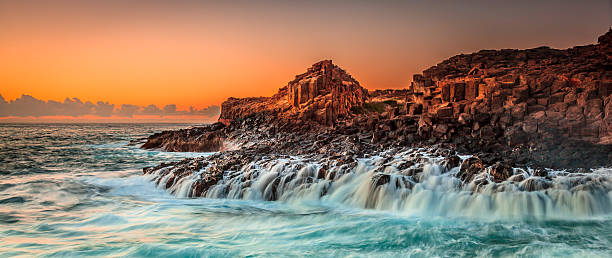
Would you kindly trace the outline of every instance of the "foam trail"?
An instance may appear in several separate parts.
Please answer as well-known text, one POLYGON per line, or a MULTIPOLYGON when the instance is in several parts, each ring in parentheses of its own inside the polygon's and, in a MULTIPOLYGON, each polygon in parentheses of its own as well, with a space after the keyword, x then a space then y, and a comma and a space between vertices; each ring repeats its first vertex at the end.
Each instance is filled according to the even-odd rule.
MULTIPOLYGON (((442 158, 428 156, 401 170, 399 164, 408 160, 415 161, 413 152, 395 154, 390 160, 379 157, 359 159, 356 166, 335 166, 323 171, 323 165, 297 157, 275 160, 268 160, 247 164, 238 171, 227 171, 223 179, 202 193, 200 197, 293 202, 313 201, 338 203, 363 208, 394 211, 403 214, 421 216, 443 216, 494 219, 564 219, 583 218, 612 213, 612 169, 600 169, 590 173, 568 173, 561 171, 550 171, 548 177, 533 176, 531 171, 514 169, 512 177, 500 183, 493 182, 487 170, 477 175, 471 182, 462 183, 456 176, 460 168, 444 166, 442 158)), ((201 174, 196 172, 179 179, 168 187, 168 181, 173 171, 161 169, 152 173, 152 179, 179 197, 195 197, 191 187, 201 174)))

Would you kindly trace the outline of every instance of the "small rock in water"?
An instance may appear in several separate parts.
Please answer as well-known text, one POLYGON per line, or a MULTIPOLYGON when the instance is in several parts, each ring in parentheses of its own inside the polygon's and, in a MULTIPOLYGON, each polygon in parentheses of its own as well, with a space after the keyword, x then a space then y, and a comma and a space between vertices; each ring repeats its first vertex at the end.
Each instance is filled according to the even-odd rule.
POLYGON ((477 157, 470 157, 462 162, 460 170, 458 174, 459 179, 460 178, 462 182, 466 183, 471 181, 475 177, 473 176, 482 172, 484 168, 482 160, 481 160, 477 157))

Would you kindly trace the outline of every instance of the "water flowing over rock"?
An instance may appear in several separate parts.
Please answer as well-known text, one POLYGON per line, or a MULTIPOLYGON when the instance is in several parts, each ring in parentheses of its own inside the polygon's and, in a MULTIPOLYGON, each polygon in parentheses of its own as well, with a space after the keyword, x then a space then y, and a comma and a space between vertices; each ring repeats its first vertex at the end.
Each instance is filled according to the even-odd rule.
MULTIPOLYGON (((381 152, 378 156, 357 159, 355 163, 344 164, 333 158, 314 160, 306 156, 275 156, 252 160, 239 154, 233 154, 220 161, 216 155, 145 169, 145 173, 160 186, 181 197, 199 197, 296 202, 308 200, 338 202, 356 207, 399 211, 421 215, 432 214, 445 216, 518 219, 527 218, 549 219, 584 217, 612 213, 612 176, 609 171, 595 171, 591 173, 571 173, 551 170, 549 176, 543 177, 536 175, 534 170, 511 169, 497 165, 475 171, 472 180, 463 181, 458 177, 460 166, 447 168, 444 164, 456 156, 449 152, 441 153, 432 149, 405 149, 400 151, 381 152), (505 180, 500 180, 499 173, 505 173, 505 180), (327 172, 322 176, 317 172, 323 169, 327 172), (222 177, 219 171, 225 171, 222 177)), ((464 163, 479 158, 469 157, 464 159, 464 163)))
POLYGON ((558 50, 545 47, 523 50, 487 50, 452 57, 414 76, 412 85, 407 89, 366 91, 354 78, 328 60, 318 62, 270 97, 230 98, 222 104, 220 122, 212 125, 162 133, 151 136, 143 147, 179 151, 221 151, 212 155, 143 169, 151 180, 179 196, 293 201, 306 199, 324 201, 329 200, 365 208, 401 210, 442 215, 475 216, 479 215, 528 217, 585 216, 612 213, 611 171, 602 167, 612 167, 612 30, 599 38, 598 44, 558 50))

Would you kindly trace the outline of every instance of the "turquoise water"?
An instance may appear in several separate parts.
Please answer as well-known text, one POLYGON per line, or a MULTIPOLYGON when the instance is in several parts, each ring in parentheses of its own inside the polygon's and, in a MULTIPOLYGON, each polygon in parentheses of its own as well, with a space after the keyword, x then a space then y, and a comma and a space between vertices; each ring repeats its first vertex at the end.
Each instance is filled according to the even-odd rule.
POLYGON ((420 257, 443 256, 511 256, 540 257, 563 256, 586 257, 612 257, 612 215, 608 214, 589 217, 555 219, 495 218, 487 219, 486 211, 475 217, 458 217, 431 214, 427 216, 380 210, 363 209, 329 200, 315 201, 307 198, 303 201, 275 202, 197 198, 180 198, 156 187, 142 172, 142 167, 204 154, 196 153, 171 153, 141 150, 128 144, 129 140, 146 136, 157 131, 186 127, 186 125, 0 125, 0 256, 122 256, 134 257, 151 256, 197 257, 256 256, 355 256, 390 257, 407 256, 420 257))

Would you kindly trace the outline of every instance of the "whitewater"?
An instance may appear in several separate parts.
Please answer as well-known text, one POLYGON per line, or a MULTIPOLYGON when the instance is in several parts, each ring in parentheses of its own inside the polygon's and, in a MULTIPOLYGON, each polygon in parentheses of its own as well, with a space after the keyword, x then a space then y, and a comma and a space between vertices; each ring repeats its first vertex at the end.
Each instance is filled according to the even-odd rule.
MULTIPOLYGON (((398 173, 397 165, 409 158, 420 150, 392 154, 391 161, 383 155, 359 159, 355 168, 331 167, 324 176, 315 175, 321 166, 316 161, 293 157, 251 163, 236 171, 228 171, 225 177, 202 196, 194 196, 190 190, 198 173, 182 178, 169 189, 163 187, 171 175, 167 169, 143 176, 142 167, 212 154, 208 153, 177 153, 143 150, 128 142, 164 130, 184 128, 189 125, 167 124, 7 124, 0 127, 0 257, 60 256, 64 257, 85 256, 138 257, 149 256, 204 257, 250 256, 389 257, 523 256, 532 257, 570 256, 577 257, 610 257, 612 249, 612 169, 603 168, 587 173, 570 174, 564 171, 548 171, 548 180, 534 175, 533 171, 516 169, 512 180, 484 185, 461 184, 455 176, 459 167, 446 168, 436 156, 427 157, 419 165, 423 172, 416 178, 398 173), (377 184, 375 178, 383 173, 385 184, 377 184)), ((491 180, 482 173, 480 180, 491 180)))

